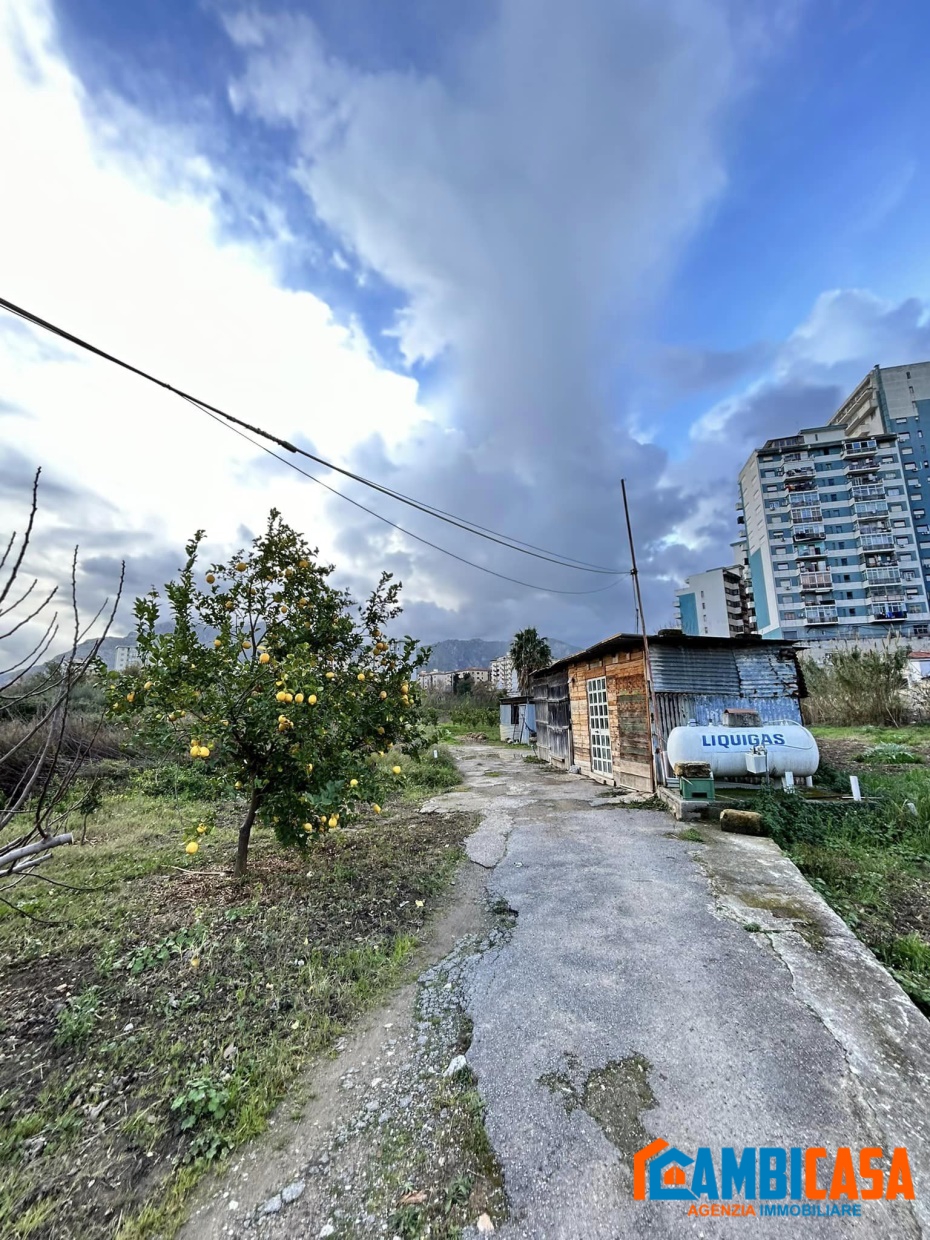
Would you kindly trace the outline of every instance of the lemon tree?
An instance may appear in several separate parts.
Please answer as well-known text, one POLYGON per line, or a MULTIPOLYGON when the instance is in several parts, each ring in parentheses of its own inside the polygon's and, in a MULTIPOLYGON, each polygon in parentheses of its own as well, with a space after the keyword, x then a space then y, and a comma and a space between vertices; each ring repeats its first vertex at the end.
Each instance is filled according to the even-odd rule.
MULTIPOLYGON (((387 750, 416 736, 419 721, 412 675, 430 654, 412 638, 389 639, 384 628, 400 613, 398 584, 385 572, 368 601, 356 609, 349 594, 328 583, 334 567, 319 564, 316 551, 272 509, 265 532, 226 563, 197 568, 203 530, 186 545, 187 560, 177 579, 135 602, 141 666, 109 680, 109 708, 166 757, 201 765, 243 803, 235 872, 245 874, 252 828, 258 823, 273 829, 281 844, 304 847, 341 825, 365 802, 375 808, 385 781, 403 777, 387 750), (170 617, 171 630, 163 633, 156 629, 170 617)), ((209 824, 191 824, 185 848, 194 854, 209 824)))

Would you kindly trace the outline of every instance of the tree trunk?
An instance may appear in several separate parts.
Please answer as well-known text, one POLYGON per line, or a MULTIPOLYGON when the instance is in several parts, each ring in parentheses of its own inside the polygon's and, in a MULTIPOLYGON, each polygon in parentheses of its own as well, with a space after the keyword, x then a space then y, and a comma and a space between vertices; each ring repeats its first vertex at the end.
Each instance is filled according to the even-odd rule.
POLYGON ((247 861, 251 830, 255 819, 259 802, 259 794, 257 789, 253 789, 251 798, 245 818, 239 830, 235 876, 240 877, 245 875, 247 867, 247 861))

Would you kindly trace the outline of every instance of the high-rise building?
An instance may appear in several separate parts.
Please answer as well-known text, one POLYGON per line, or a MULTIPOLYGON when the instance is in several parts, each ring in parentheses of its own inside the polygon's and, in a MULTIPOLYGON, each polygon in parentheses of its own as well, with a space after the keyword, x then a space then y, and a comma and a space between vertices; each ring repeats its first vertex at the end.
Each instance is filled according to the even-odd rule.
MULTIPOLYGON (((802 430, 797 435, 770 440, 752 454, 740 474, 739 521, 744 530, 758 630, 763 637, 806 640, 830 638, 857 639, 898 634, 910 636, 930 633, 927 589, 918 543, 923 531, 915 527, 908 477, 896 432, 882 421, 866 420, 867 394, 851 397, 828 425, 802 430), (849 416, 840 416, 853 403, 849 416)), ((912 411, 916 435, 921 410, 912 411)), ((927 401, 927 432, 930 437, 930 405, 927 401)), ((930 537, 927 533, 927 558, 930 563, 930 537)))
POLYGON ((741 567, 738 565, 713 569, 688 577, 684 588, 676 592, 679 626, 685 634, 696 636, 739 637, 754 631, 749 612, 748 598, 741 567))
POLYGON ((883 434, 896 434, 901 459, 908 501, 917 535, 922 575, 930 597, 930 459, 930 361, 891 367, 874 367, 831 419, 831 424, 842 426, 846 435, 855 438, 870 438, 883 434))

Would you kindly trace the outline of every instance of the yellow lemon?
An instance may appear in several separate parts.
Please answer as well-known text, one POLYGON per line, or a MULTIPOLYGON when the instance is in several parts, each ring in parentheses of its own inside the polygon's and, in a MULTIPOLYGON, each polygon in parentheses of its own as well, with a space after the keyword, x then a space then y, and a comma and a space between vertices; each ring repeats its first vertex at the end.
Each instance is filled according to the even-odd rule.
POLYGON ((199 752, 199 756, 203 758, 208 758, 211 752, 210 748, 205 746, 201 746, 199 752))
POLYGON ((365 673, 363 672, 359 672, 357 678, 359 682, 363 682, 365 679, 365 673))
POLYGON ((242 641, 242 649, 247 650, 251 648, 251 641, 242 641))
POLYGON ((379 726, 376 730, 379 735, 384 735, 385 730, 383 726, 379 726))
POLYGON ((310 694, 307 699, 308 704, 315 705, 317 701, 317 694, 310 694))
POLYGON ((312 832, 313 828, 313 824, 308 822, 303 824, 303 829, 308 832, 312 832))
POLYGON ((213 584, 215 581, 215 575, 211 573, 208 573, 205 578, 206 582, 209 584, 213 584))
POLYGON ((261 653, 259 656, 259 662, 264 665, 270 662, 270 655, 267 653, 261 653))
POLYGON ((195 841, 190 841, 186 846, 185 852, 191 855, 196 854, 199 850, 199 844, 195 841))
POLYGON ((234 605, 232 601, 228 601, 225 605, 226 609, 228 610, 232 610, 234 609, 234 605))
POLYGON ((301 559, 298 563, 298 567, 301 569, 305 569, 309 567, 309 561, 305 559, 301 559))
POLYGON ((354 778, 350 780, 349 786, 353 788, 358 786, 358 780, 354 778))
POLYGON ((289 703, 293 702, 295 696, 289 692, 285 692, 285 702, 289 703))
POLYGON ((377 814, 381 814, 381 807, 377 804, 373 804, 372 807, 373 811, 377 814))
POLYGON ((215 648, 219 648, 221 645, 221 639, 217 638, 216 638, 213 643, 215 648))
POLYGON ((298 704, 303 703, 304 699, 304 695, 302 692, 298 692, 295 696, 294 699, 298 704))
POLYGON ((325 679, 331 680, 335 678, 335 673, 331 671, 327 671, 325 675, 325 679))
POLYGON ((275 697, 278 702, 285 702, 287 695, 283 690, 279 690, 276 694, 275 697))
POLYGON ((409 685, 408 682, 404 682, 401 687, 402 693, 407 693, 409 689, 409 685))
POLYGON ((190 961, 190 966, 195 969, 199 967, 200 961, 199 957, 193 957, 190 961))
POLYGON ((399 775, 402 773, 402 769, 399 765, 392 766, 392 773, 395 775, 399 775))
POLYGON ((126 700, 131 703, 134 699, 134 692, 130 692, 130 693, 126 695, 126 700))
POLYGON ((338 819, 336 815, 331 815, 328 821, 328 826, 331 828, 335 828, 338 824, 338 819))
POLYGON ((240 781, 236 781, 234 785, 235 789, 240 789, 242 785, 240 781))
POLYGON ((285 570, 285 576, 290 577, 294 575, 295 570, 291 567, 287 567, 285 570))
POLYGON ((151 689, 153 685, 153 682, 149 681, 147 681, 144 685, 144 689, 147 690, 151 689))
POLYGON ((387 695, 386 691, 382 690, 379 694, 379 699, 383 701, 387 699, 387 695))
POLYGON ((242 572, 247 569, 247 563, 240 561, 235 566, 236 570, 242 572))
POLYGON ((310 773, 313 771, 313 765, 312 763, 308 763, 306 767, 307 772, 310 773))
POLYGON ((198 834, 205 834, 207 829, 204 824, 199 824, 197 828, 198 834))
POLYGON ((308 598, 303 597, 298 600, 298 604, 297 604, 299 608, 305 608, 308 604, 308 598))
POLYGON ((189 752, 191 757, 198 757, 200 751, 198 746, 192 746, 189 752))

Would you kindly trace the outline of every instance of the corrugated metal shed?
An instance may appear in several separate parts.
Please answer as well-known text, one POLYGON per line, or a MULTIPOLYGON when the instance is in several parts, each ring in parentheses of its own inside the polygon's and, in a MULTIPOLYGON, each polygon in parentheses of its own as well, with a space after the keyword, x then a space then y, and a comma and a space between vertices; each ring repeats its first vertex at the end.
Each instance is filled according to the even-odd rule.
POLYGON ((692 648, 669 645, 657 641, 649 648, 654 692, 701 693, 739 697, 781 697, 798 694, 798 679, 795 659, 791 648, 759 643, 748 647, 733 643, 730 647, 692 648))
POLYGON ((740 697, 729 695, 712 694, 656 693, 655 700, 658 726, 663 745, 667 742, 669 734, 674 727, 687 725, 693 721, 702 726, 720 722, 725 709, 737 707, 758 711, 763 723, 772 724, 789 720, 796 723, 802 723, 799 705, 796 699, 783 695, 775 697, 740 697))

